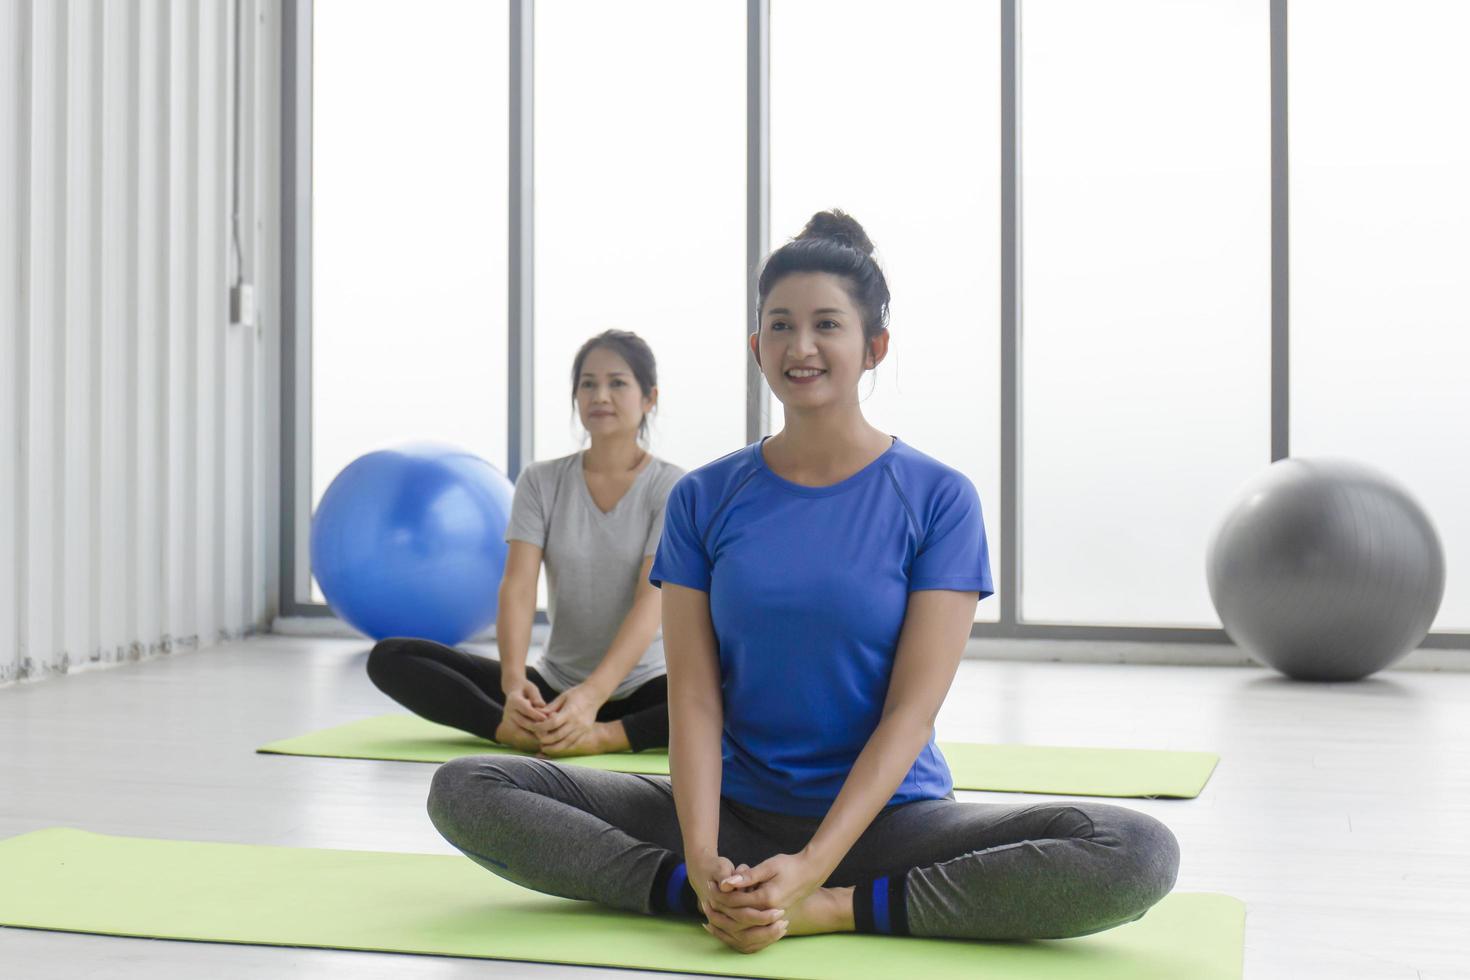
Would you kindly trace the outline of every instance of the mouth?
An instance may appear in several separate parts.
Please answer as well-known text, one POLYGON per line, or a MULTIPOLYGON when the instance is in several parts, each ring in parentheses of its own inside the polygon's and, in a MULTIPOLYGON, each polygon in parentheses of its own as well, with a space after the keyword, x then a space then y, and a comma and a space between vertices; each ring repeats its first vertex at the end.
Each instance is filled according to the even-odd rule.
POLYGON ((826 370, 798 368, 785 371, 784 376, 790 383, 799 385, 813 383, 826 375, 826 370))
POLYGON ((610 412, 593 412, 589 413, 589 418, 596 418, 613 417, 614 413, 610 412))

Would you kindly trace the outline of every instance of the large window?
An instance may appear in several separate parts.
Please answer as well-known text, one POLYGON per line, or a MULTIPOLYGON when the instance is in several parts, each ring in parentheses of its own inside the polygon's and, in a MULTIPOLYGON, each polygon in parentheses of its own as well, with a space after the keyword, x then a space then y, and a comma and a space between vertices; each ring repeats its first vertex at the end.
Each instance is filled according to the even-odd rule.
MULTIPOLYGON (((903 6, 877 0, 775 0, 771 15, 771 211, 774 248, 797 234, 814 212, 835 206, 854 214, 873 239, 892 292, 890 355, 859 388, 868 421, 970 476, 982 498, 997 590, 1001 589, 999 442, 999 3, 956 0, 903 6)), ((996 619, 998 599, 979 604, 977 619, 996 619)))
POLYGON ((424 0, 409 14, 397 0, 315 0, 312 54, 311 508, 340 470, 362 453, 410 440, 434 440, 459 445, 504 469, 506 448, 506 254, 508 94, 507 7, 487 0, 424 0))
POLYGON ((586 443, 572 406, 570 373, 575 352, 586 339, 609 328, 632 330, 649 343, 658 362, 660 403, 652 428, 654 454, 689 469, 745 445, 744 257, 745 253, 745 4, 734 2, 561 0, 536 5, 535 57, 535 458, 567 455, 586 443))
POLYGON ((1292 455, 1343 455, 1375 465, 1405 483, 1435 520, 1448 556, 1446 590, 1435 628, 1470 630, 1470 574, 1454 559, 1470 548, 1470 303, 1470 126, 1463 120, 1470 95, 1470 65, 1463 53, 1470 34, 1470 7, 1458 3, 1406 0, 1390 9, 1362 2, 1293 0, 1290 10, 1291 268, 1292 455), (1364 53, 1372 51, 1372 71, 1365 70, 1364 53))
POLYGON ((981 494, 999 596, 977 608, 976 636, 1111 639, 1222 639, 1203 571, 1210 537, 1242 486, 1271 464, 1273 429, 1294 456, 1345 455, 1377 465, 1408 485, 1436 521, 1451 560, 1438 629, 1470 636, 1470 578, 1452 560, 1470 538, 1470 396, 1463 369, 1470 360, 1470 127, 1460 122, 1470 75, 1456 41, 1470 35, 1470 11, 1447 0, 1407 0, 1390 11, 1362 0, 1291 0, 1289 32, 1273 31, 1272 0, 769 0, 425 1, 408 17, 398 0, 301 0, 316 29, 294 54, 312 81, 310 132, 292 131, 306 192, 297 205, 310 309, 294 308, 311 344, 310 377, 292 374, 299 457, 287 463, 286 553, 297 569, 287 611, 326 612, 304 596, 306 513, 341 467, 368 450, 418 438, 457 443, 507 469, 576 452, 588 442, 572 408, 571 359, 587 338, 613 327, 643 335, 658 357, 660 405, 651 433, 656 454, 691 469, 741 447, 768 391, 747 381, 751 254, 781 246, 819 209, 846 209, 869 230, 893 291, 890 356, 858 392, 869 421, 968 475, 981 494), (508 311, 510 273, 529 274, 528 318, 508 311), (529 383, 512 404, 508 353, 529 353, 529 383), (511 99, 533 111, 511 132, 511 99), (1273 364, 1273 338, 1289 340, 1289 359, 1273 364))
POLYGON ((1218 625, 1204 582, 1208 538, 1241 484, 1268 464, 1270 456, 1270 171, 1268 3, 1236 0, 1035 0, 1024 4, 1021 24, 1022 298, 1022 619, 1054 623, 1218 625))

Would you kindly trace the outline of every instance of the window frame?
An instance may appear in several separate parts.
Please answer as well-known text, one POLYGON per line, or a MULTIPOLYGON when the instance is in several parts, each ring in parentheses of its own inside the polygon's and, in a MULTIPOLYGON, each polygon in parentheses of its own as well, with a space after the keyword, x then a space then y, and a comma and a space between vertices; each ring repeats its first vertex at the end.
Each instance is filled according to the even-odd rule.
MULTIPOLYGON (((286 0, 283 30, 282 100, 281 487, 279 616, 334 619, 331 608, 311 600, 309 562, 311 431, 310 403, 311 269, 311 48, 313 0, 286 0)), ((1000 255, 1001 495, 998 511, 1002 532, 997 567, 999 620, 973 624, 971 638, 1005 640, 1136 642, 1155 644, 1230 644, 1223 628, 1057 624, 1021 619, 1021 490, 1020 384, 1024 312, 1021 278, 1021 65, 1019 60, 1022 0, 999 0, 1001 87, 1000 255)), ((510 93, 508 259, 508 476, 513 480, 533 457, 534 271, 534 155, 533 78, 534 0, 508 0, 510 93)), ((1263 465, 1289 456, 1290 401, 1287 0, 1269 0, 1270 69, 1271 273, 1270 457, 1263 465)), ((770 246, 770 0, 747 0, 746 245, 742 283, 747 305, 745 325, 756 323, 755 296, 749 286, 770 246)), ((754 359, 747 361, 746 438, 751 443, 770 432, 772 406, 754 359)), ((1437 631, 1424 638, 1423 648, 1470 649, 1470 632, 1437 631)))

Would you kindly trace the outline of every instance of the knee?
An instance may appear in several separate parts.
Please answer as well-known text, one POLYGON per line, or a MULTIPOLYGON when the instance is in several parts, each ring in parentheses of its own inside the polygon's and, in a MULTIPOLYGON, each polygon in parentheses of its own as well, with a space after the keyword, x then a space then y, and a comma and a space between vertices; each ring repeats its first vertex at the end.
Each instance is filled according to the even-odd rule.
POLYGON ((1142 904, 1139 912, 1153 905, 1172 889, 1177 879, 1180 855, 1177 839, 1167 826, 1152 816, 1123 807, 1096 804, 1091 806, 1063 805, 1055 806, 1047 825, 1047 836, 1089 839, 1110 848, 1117 862, 1112 873, 1113 879, 1128 883, 1128 887, 1122 890, 1142 904))
POLYGON ((462 838, 471 821, 482 826, 493 821, 504 791, 521 788, 515 771, 526 763, 540 761, 518 757, 466 756, 444 763, 434 772, 427 800, 427 809, 431 822, 451 844, 462 838))
POLYGON ((422 677, 423 664, 429 651, 424 648, 427 641, 409 637, 388 637, 376 643, 369 653, 366 663, 366 672, 372 683, 384 693, 396 698, 406 687, 413 686, 415 679, 422 677))
POLYGON ((1077 805, 1056 803, 1037 805, 1036 809, 1040 810, 1046 818, 1037 835, 1044 838, 1065 839, 1079 838, 1088 839, 1093 838, 1097 832, 1097 827, 1092 814, 1082 807, 1077 805))
POLYGON ((1177 880, 1180 861, 1180 848, 1175 835, 1164 823, 1149 815, 1119 808, 1120 812, 1128 815, 1117 822, 1116 833, 1125 876, 1130 886, 1127 890, 1136 909, 1135 918, 1159 901, 1172 890, 1177 880))
POLYGON ((376 643, 367 657, 366 671, 371 681, 381 689, 392 675, 395 667, 399 664, 404 656, 403 648, 408 641, 399 637, 389 637, 376 643))

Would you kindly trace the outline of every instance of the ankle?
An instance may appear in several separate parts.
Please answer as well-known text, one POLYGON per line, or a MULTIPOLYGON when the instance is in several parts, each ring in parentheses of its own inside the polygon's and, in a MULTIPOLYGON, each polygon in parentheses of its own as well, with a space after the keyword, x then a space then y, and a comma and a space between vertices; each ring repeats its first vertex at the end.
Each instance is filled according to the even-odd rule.
POLYGON ((506 717, 498 725, 495 732, 494 739, 497 743, 524 751, 528 749, 528 744, 534 740, 534 735, 506 717))
POLYGON ((627 737, 626 730, 620 719, 608 722, 599 722, 594 725, 594 730, 598 748, 600 753, 630 752, 631 747, 627 737))
POLYGON ((789 926, 788 935, 796 936, 848 932, 855 932, 853 912, 853 887, 823 887, 815 891, 787 911, 789 926))
POLYGON ((824 914, 828 927, 835 932, 855 932, 855 923, 853 911, 854 887, 832 887, 819 890, 824 894, 824 903, 826 907, 824 914))

